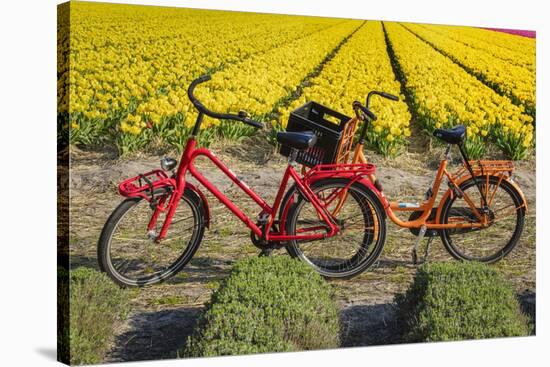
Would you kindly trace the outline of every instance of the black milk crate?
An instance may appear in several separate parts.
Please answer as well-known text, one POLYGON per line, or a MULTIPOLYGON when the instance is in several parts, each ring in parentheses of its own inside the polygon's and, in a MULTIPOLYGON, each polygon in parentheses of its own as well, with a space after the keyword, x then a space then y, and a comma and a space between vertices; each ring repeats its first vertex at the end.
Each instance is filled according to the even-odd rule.
MULTIPOLYGON (((297 162, 306 166, 311 167, 320 164, 329 164, 334 163, 337 155, 343 130, 350 117, 344 115, 329 108, 312 101, 311 101, 291 112, 286 130, 294 132, 309 131, 313 131, 317 136, 317 141, 315 145, 307 150, 299 151, 297 157, 297 162)), ((291 148, 282 144, 279 152, 284 156, 289 156, 291 148)))

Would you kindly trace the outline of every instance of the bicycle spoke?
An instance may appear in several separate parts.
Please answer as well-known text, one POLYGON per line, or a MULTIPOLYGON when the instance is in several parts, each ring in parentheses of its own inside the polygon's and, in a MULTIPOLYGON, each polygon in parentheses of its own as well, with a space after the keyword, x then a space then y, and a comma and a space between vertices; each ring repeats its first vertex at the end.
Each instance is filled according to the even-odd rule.
POLYGON ((111 238, 117 240, 126 241, 139 242, 148 243, 152 242, 151 239, 136 238, 120 237, 113 237, 111 238))
MULTIPOLYGON (((489 220, 486 226, 469 229, 465 228, 459 229, 447 229, 443 232, 445 240, 454 251, 462 258, 483 261, 490 259, 498 259, 503 250, 513 239, 517 226, 519 215, 519 208, 511 194, 505 189, 502 177, 498 178, 489 179, 484 177, 483 192, 487 197, 487 201, 490 205, 488 214, 481 214, 489 220)), ((474 216, 473 211, 466 202, 467 195, 474 202, 482 201, 482 197, 476 185, 472 184, 464 189, 464 198, 455 198, 446 218, 447 223, 459 224, 464 223, 482 223, 474 216)))
POLYGON ((363 229, 365 233, 366 232, 374 232, 374 227, 366 227, 361 223, 357 223, 356 225, 352 226, 346 226, 345 229, 346 231, 350 229, 363 229))
MULTIPOLYGON (((193 238, 194 234, 199 229, 194 212, 186 201, 182 200, 172 219, 166 238, 162 242, 157 243, 145 236, 136 236, 137 233, 141 233, 148 228, 153 211, 149 206, 147 201, 143 200, 135 205, 130 211, 126 212, 117 224, 109 240, 109 254, 115 272, 132 281, 145 282, 166 273, 180 258, 193 238)), ((158 235, 166 218, 167 211, 161 213, 153 230, 158 235)))
POLYGON ((176 224, 181 222, 184 221, 191 219, 193 219, 193 216, 192 215, 185 218, 176 220, 172 220, 171 224, 176 224))
MULTIPOLYGON (((335 223, 340 225, 340 233, 324 239, 308 240, 297 240, 292 242, 295 246, 301 257, 305 258, 315 266, 333 273, 346 272, 356 267, 370 257, 373 248, 371 244, 375 242, 380 234, 380 224, 374 225, 378 217, 371 204, 363 195, 358 193, 351 187, 345 192, 346 200, 342 202, 344 191, 341 187, 327 188, 315 193, 324 205, 336 205, 339 209, 335 215, 333 209, 325 206, 333 216, 335 223)), ((304 203, 300 208, 299 217, 296 221, 296 234, 301 234, 308 231, 319 230, 329 231, 329 226, 321 221, 317 212, 311 203, 304 203)))
POLYGON ((495 185, 493 186, 495 187, 493 192, 492 193, 488 203, 489 207, 491 207, 494 197, 497 192, 504 177, 505 176, 501 176, 499 179, 498 183, 495 185))
POLYGON ((503 210, 508 208, 513 207, 515 208, 515 204, 513 203, 508 205, 507 205, 498 209, 493 210, 493 213, 496 213, 503 210))

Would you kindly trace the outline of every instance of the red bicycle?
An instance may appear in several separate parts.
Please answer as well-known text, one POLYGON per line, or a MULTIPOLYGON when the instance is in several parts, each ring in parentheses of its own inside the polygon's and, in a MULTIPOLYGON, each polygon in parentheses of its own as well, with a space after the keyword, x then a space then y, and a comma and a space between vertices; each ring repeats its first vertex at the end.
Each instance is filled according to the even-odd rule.
POLYGON ((288 164, 272 207, 243 182, 207 148, 197 148, 196 136, 200 130, 204 115, 218 119, 239 121, 257 128, 264 127, 261 123, 250 119, 244 110, 235 115, 212 112, 193 96, 196 85, 210 80, 210 76, 203 76, 190 83, 188 96, 199 113, 191 135, 182 154, 180 165, 173 158, 161 159, 161 168, 123 181, 119 186, 120 195, 126 197, 111 214, 103 228, 98 245, 99 267, 121 286, 142 286, 156 283, 172 277, 189 262, 197 250, 211 219, 207 198, 197 187, 186 180, 186 175, 190 174, 219 200, 250 229, 252 242, 266 255, 276 248, 285 247, 291 256, 300 258, 326 277, 351 277, 368 268, 380 255, 385 241, 386 231, 384 209, 368 177, 374 173, 376 167, 370 163, 350 164, 317 164, 301 175, 295 170, 297 154, 313 147, 318 137, 311 131, 277 133, 278 142, 289 149, 288 164), (242 210, 201 174, 194 165, 194 160, 201 156, 206 157, 257 204, 261 210, 256 220, 249 218, 242 210), (295 182, 288 188, 290 179, 295 182), (345 194, 345 203, 340 199, 345 194))

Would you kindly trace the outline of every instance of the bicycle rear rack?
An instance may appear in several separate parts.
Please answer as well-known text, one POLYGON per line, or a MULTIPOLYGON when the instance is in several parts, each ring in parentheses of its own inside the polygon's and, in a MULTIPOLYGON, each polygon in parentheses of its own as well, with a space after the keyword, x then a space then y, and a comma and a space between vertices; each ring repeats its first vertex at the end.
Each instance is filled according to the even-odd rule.
POLYGON ((367 177, 373 182, 373 175, 376 170, 376 165, 369 163, 348 163, 346 164, 323 164, 317 165, 308 170, 303 173, 303 179, 307 181, 314 177, 320 178, 341 177, 346 177, 352 179, 362 177, 367 177))
POLYGON ((119 186, 119 193, 125 197, 141 197, 149 201, 153 198, 156 190, 162 188, 174 189, 176 185, 174 179, 170 177, 162 170, 155 170, 124 180, 119 186))
MULTIPOLYGON (((512 174, 515 168, 512 161, 498 160, 474 160, 469 162, 469 163, 475 176, 482 175, 482 176, 491 175, 501 176, 501 175, 510 177, 512 174)), ((466 176, 471 176, 465 164, 453 174, 453 179, 457 179, 466 176)))

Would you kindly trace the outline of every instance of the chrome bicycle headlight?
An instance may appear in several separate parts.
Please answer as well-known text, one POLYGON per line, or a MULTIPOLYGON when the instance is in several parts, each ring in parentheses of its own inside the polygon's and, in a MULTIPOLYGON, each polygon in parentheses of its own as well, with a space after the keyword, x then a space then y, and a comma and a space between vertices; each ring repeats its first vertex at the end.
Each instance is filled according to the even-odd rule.
POLYGON ((160 160, 160 162, 161 168, 165 171, 169 171, 173 170, 176 166, 177 164, 177 160, 173 158, 167 157, 165 157, 160 160))

